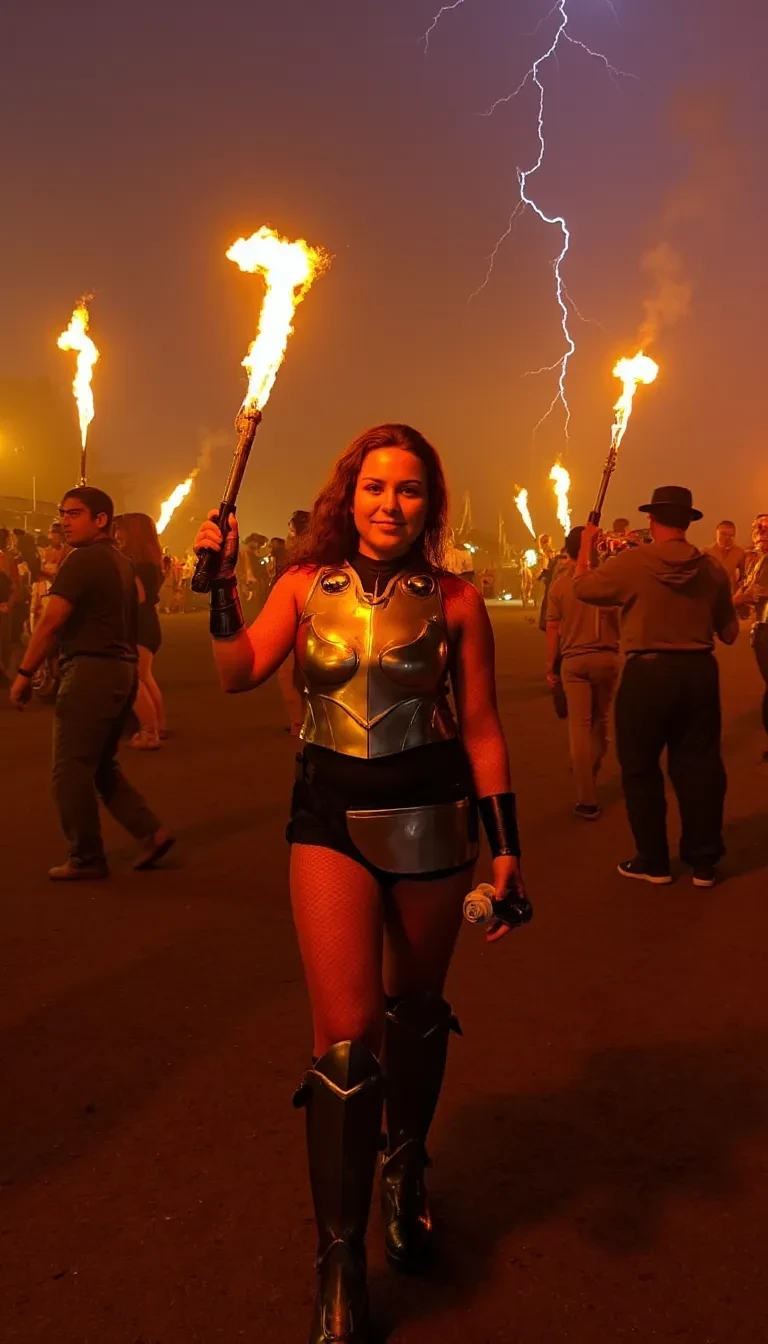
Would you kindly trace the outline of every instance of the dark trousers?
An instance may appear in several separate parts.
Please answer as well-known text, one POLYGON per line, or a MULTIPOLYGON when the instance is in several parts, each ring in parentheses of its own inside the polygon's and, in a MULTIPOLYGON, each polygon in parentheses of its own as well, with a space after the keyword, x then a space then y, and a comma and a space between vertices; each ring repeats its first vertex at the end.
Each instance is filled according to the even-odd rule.
POLYGON ((752 634, 752 643, 758 666, 766 686, 762 702, 762 720, 765 731, 768 735, 768 623, 764 622, 754 626, 752 634))
POLYGON ((668 773, 677 797, 682 823, 680 858, 691 866, 716 864, 724 853, 722 830, 726 777, 721 754, 721 714, 718 664, 712 654, 679 652, 629 656, 616 700, 616 738, 627 810, 639 857, 649 866, 665 869, 669 862, 664 781, 659 759, 666 746, 668 773))
POLYGON ((70 858, 82 863, 102 863, 104 854, 98 812, 98 797, 116 819, 136 839, 145 839, 160 829, 160 822, 147 806, 139 793, 127 782, 116 760, 118 745, 136 694, 137 672, 136 665, 109 659, 75 658, 64 668, 55 707, 53 776, 53 791, 63 830, 69 843, 70 858))

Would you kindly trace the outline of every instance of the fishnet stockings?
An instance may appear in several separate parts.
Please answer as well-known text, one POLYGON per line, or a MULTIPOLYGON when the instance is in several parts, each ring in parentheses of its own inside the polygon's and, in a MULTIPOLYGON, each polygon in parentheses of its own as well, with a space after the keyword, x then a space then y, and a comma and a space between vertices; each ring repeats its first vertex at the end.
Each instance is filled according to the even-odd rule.
POLYGON ((473 883, 471 871, 433 882, 400 882, 385 898, 374 876, 348 856, 317 846, 294 844, 291 851, 290 879, 293 914, 312 1007, 314 1030, 314 1053, 318 1058, 339 1041, 360 1039, 378 1056, 381 1052, 384 1016, 384 994, 397 997, 423 991, 441 993, 461 922, 462 899, 473 883))

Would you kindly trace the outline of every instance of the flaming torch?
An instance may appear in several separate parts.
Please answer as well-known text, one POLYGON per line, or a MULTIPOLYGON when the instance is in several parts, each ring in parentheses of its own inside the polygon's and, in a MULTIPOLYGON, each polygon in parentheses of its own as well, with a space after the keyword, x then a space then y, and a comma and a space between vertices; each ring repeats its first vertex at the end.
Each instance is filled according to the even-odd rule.
POLYGON ((553 483, 553 487, 557 502, 557 518, 567 537, 571 529, 571 517, 569 503, 569 494, 571 483, 569 472, 558 460, 553 466, 550 473, 550 479, 553 483))
POLYGON ((536 534, 530 512, 528 501, 528 489, 516 487, 518 489, 518 493, 515 498, 515 503, 526 527, 532 536, 536 539, 536 534))
POLYGON ((618 450, 623 440, 633 408, 634 396, 639 384, 649 385, 655 381, 659 372, 659 367, 653 360, 640 351, 634 358, 621 358, 614 368, 613 375, 622 382, 622 392, 614 408, 616 414, 611 433, 611 444, 596 501, 595 507, 588 520, 595 525, 599 524, 609 483, 617 464, 618 450))
MULTIPOLYGON (((264 226, 248 239, 239 238, 225 254, 245 272, 262 274, 265 284, 265 294, 258 323, 258 333, 243 361, 249 376, 248 389, 235 423, 239 438, 218 514, 218 521, 222 534, 226 534, 229 516, 234 509, 264 405, 269 398, 293 328, 294 313, 316 277, 327 266, 329 258, 322 249, 312 247, 303 240, 292 242, 264 226)), ((195 592, 209 592, 217 558, 212 553, 202 551, 191 584, 195 592)))
POLYGON ((59 337, 57 342, 58 348, 64 351, 75 351, 77 355, 75 377, 73 383, 73 391, 78 411, 81 439, 80 484, 86 484, 86 448, 88 429, 94 418, 95 413, 92 386, 93 368, 99 358, 99 351, 88 334, 89 318, 87 299, 82 298, 73 312, 68 328, 59 337))
POLYGON ((160 516, 156 524, 156 530, 159 536, 165 531, 176 510, 184 500, 188 497, 198 473, 197 469, 183 482, 176 486, 169 497, 161 504, 160 516))

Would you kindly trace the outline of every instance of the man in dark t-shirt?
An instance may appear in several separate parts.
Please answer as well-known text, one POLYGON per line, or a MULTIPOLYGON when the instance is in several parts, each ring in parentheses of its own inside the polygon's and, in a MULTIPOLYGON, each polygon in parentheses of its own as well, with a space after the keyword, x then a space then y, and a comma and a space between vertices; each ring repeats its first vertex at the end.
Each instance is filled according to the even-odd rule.
POLYGON ((135 698, 137 682, 137 593, 133 566, 110 539, 114 505, 107 494, 86 485, 70 491, 60 506, 64 539, 72 548, 56 574, 44 613, 31 638, 11 690, 11 701, 21 708, 31 696, 31 677, 59 641, 62 673, 55 713, 53 787, 60 818, 70 847, 68 861, 49 870, 52 880, 69 881, 106 877, 108 873, 99 824, 97 796, 129 833, 144 843, 134 867, 149 869, 169 850, 174 841, 122 773, 116 759, 117 748, 135 698))

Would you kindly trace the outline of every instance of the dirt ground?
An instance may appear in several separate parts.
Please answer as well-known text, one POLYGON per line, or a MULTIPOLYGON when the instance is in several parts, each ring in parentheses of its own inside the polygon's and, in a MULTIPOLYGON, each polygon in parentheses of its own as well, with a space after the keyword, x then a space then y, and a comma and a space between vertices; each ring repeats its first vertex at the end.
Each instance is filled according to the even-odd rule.
MULTIPOLYGON (((295 745, 283 731, 276 685, 246 698, 225 698, 214 684, 203 615, 168 619, 158 669, 167 693, 173 737, 160 754, 128 755, 127 768, 179 835, 179 849, 164 872, 132 874, 125 838, 108 825, 111 882, 63 889, 47 882, 45 872, 64 852, 48 792, 50 709, 37 704, 23 716, 0 704, 1 817, 0 850, 0 1336, 4 1344, 293 1344, 305 1338, 313 1286, 313 1233, 303 1151, 303 1120, 289 1102, 310 1048, 307 1004, 288 909, 283 835, 295 745)), ((425 1282, 397 1280, 384 1266, 376 1211, 370 1239, 374 1307, 391 1344, 588 1344, 627 1340, 763 1344, 768 1336, 765 1249, 768 1232, 768 807, 757 709, 761 685, 745 640, 722 656, 729 775, 727 880, 713 892, 695 891, 686 876, 666 890, 625 882, 614 866, 632 853, 614 764, 604 784, 605 818, 596 826, 574 820, 565 738, 542 683, 543 636, 517 612, 496 611, 500 695, 518 793, 534 924, 492 949, 469 926, 463 932, 448 991, 465 1033, 453 1044, 444 1099, 433 1133, 433 1189, 442 1247, 441 1267, 425 1282)))

